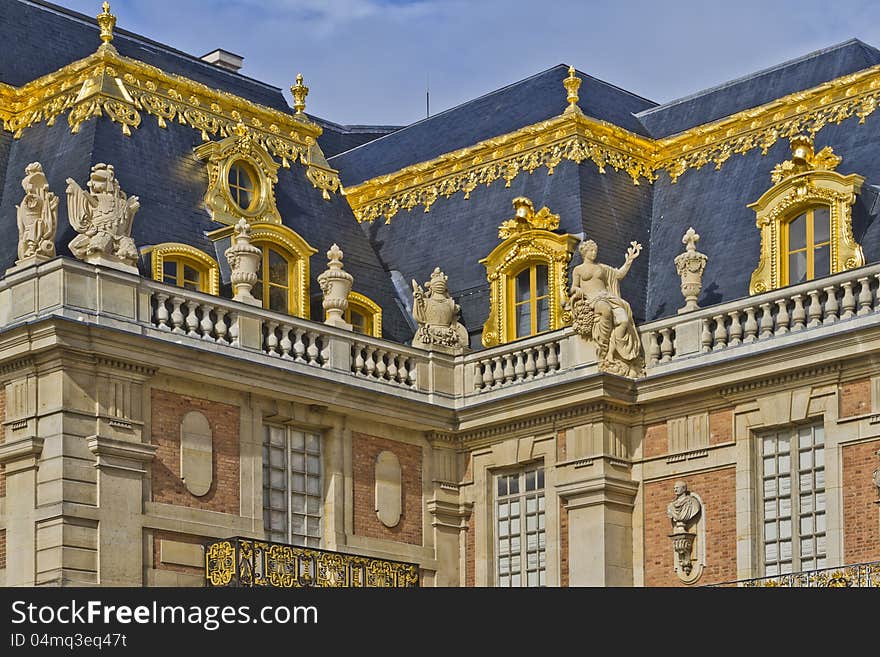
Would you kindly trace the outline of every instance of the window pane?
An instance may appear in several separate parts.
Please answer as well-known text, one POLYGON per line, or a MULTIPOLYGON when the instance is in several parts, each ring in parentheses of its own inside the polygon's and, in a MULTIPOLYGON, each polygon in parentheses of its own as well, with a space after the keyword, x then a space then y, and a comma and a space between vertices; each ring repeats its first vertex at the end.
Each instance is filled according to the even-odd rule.
POLYGON ((549 309, 549 298, 545 298, 537 300, 537 331, 540 332, 549 330, 550 326, 549 309))
POLYGON ((173 260, 167 260, 167 259, 163 261, 163 276, 167 282, 172 282, 176 281, 178 263, 173 260))
POLYGON ((288 262, 281 254, 268 247, 268 264, 269 268, 268 275, 269 282, 278 285, 287 286, 289 281, 288 272, 288 262))
POLYGON ((777 531, 776 522, 773 521, 765 523, 764 528, 764 537, 765 541, 775 541, 777 538, 777 531))
POLYGON ((549 292, 548 277, 548 269, 546 265, 538 265, 536 268, 536 280, 537 290, 536 297, 547 296, 549 292))
POLYGON ((795 284, 806 280, 807 268, 806 260, 807 258, 806 252, 801 251, 799 252, 789 254, 789 284, 795 284))
POLYGON ((783 497, 779 499, 779 513, 780 517, 790 516, 791 512, 791 497, 783 497))
POLYGON ((801 451, 800 454, 799 466, 801 470, 805 470, 809 469, 813 467, 813 455, 811 449, 806 451, 801 451))
POLYGON ((516 337, 523 337, 531 335, 531 313, 530 304, 526 303, 521 305, 516 305, 516 337))
POLYGON ((829 241, 830 233, 830 206, 820 206, 813 209, 813 221, 814 243, 820 243, 829 241))
POLYGON ((531 296, 530 268, 526 268, 516 276, 516 289, 515 298, 517 303, 521 303, 528 300, 531 296))
POLYGON ((184 265, 184 276, 185 280, 195 282, 199 282, 200 272, 193 268, 188 265, 184 265))
POLYGON ((269 289, 269 309, 277 312, 288 313, 288 292, 286 288, 282 288, 271 286, 269 289))
POLYGON ((806 214, 802 214, 788 224, 789 240, 788 245, 789 251, 793 251, 806 248, 806 214))
POLYGON ((771 457, 764 459, 764 476, 776 475, 776 463, 775 458, 771 457))
POLYGON ((779 457, 779 474, 786 474, 790 472, 791 468, 791 459, 790 455, 786 454, 779 457))
POLYGON ((815 248, 814 257, 814 277, 822 277, 830 275, 830 264, 829 245, 826 245, 815 248))

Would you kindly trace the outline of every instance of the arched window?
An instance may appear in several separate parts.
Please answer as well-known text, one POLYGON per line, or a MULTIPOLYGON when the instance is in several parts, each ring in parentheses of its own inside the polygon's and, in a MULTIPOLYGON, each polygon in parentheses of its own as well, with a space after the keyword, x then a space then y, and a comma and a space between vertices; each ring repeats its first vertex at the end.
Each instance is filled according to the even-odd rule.
POLYGON ((806 209, 783 224, 783 243, 786 256, 784 260, 783 285, 794 284, 830 275, 830 246, 830 230, 831 220, 830 205, 818 205, 806 209))
POLYGON ((512 340, 537 334, 550 329, 550 303, 549 270, 547 263, 530 263, 515 275, 508 277, 509 292, 508 297, 513 306, 510 313, 512 321, 508 322, 508 339, 512 340))
POLYGON ((186 289, 215 295, 219 294, 219 269, 215 260, 203 252, 188 245, 177 243, 165 243, 151 247, 147 250, 151 255, 151 263, 152 275, 155 280, 186 289))
POLYGON ((344 315, 345 321, 352 325, 352 331, 359 333, 380 338, 382 337, 382 312, 380 307, 368 297, 355 292, 349 292, 348 307, 344 315))
MULTIPOLYGON (((262 254, 257 282, 251 290, 252 295, 261 301, 263 308, 308 319, 310 314, 309 301, 309 259, 316 251, 296 232, 284 225, 268 223, 253 223, 251 227, 251 244, 261 250, 262 254)), ((232 237, 234 226, 228 226, 209 233, 208 237, 215 241, 232 237)))

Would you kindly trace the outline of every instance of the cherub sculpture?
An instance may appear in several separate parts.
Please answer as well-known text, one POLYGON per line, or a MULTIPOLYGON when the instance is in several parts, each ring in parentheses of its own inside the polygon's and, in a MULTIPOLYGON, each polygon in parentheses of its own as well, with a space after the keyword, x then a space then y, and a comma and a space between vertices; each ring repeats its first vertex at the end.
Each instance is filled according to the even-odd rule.
POLYGON ((137 196, 128 197, 122 190, 116 178, 113 166, 100 163, 93 166, 87 186, 88 191, 83 190, 73 179, 67 178, 68 215, 70 223, 79 234, 68 246, 74 256, 89 263, 132 268, 136 266, 138 255, 136 246, 130 235, 134 217, 139 208, 139 201, 137 196))

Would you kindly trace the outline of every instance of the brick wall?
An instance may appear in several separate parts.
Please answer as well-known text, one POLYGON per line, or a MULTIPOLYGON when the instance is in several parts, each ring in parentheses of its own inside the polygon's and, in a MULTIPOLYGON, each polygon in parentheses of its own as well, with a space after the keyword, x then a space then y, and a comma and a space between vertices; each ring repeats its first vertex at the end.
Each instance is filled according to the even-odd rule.
POLYGON ((880 439, 874 441, 850 445, 842 448, 843 473, 844 559, 845 563, 857 563, 880 560, 880 505, 874 503, 878 498, 878 490, 873 484, 872 473, 880 464, 880 459, 876 454, 880 447, 880 439))
POLYGON ((729 408, 709 413, 709 445, 715 445, 733 441, 733 409, 729 408))
POLYGON ((565 587, 569 587, 569 541, 567 511, 564 501, 560 499, 559 516, 560 564, 560 586, 565 587))
POLYGON ((475 524, 474 515, 472 512, 467 522, 466 549, 465 587, 475 587, 475 524))
POLYGON ((858 380, 847 382, 840 385, 839 396, 839 417, 843 418, 865 414, 871 412, 871 386, 870 379, 867 378, 858 380))
POLYGON ((201 536, 161 531, 155 531, 153 534, 153 567, 158 570, 164 570, 193 575, 203 576, 205 572, 204 567, 196 567, 179 564, 163 563, 161 559, 161 540, 167 540, 190 544, 203 545, 209 540, 201 536))
POLYGON ((352 448, 354 503, 354 531, 356 535, 422 545, 422 449, 416 446, 353 432, 352 448), (395 454, 401 465, 402 511, 400 520, 394 528, 386 527, 377 517, 375 503, 375 464, 379 453, 386 450, 395 454))
POLYGON ((232 405, 195 398, 153 388, 151 395, 151 444, 158 446, 151 470, 152 497, 153 501, 234 514, 240 514, 239 408, 232 405), (180 427, 184 416, 191 411, 200 411, 208 419, 212 433, 213 452, 212 459, 213 477, 211 487, 206 495, 199 497, 192 495, 186 488, 180 477, 180 427))
POLYGON ((646 586, 685 586, 674 571, 674 554, 670 537, 671 525, 665 509, 674 496, 672 491, 674 480, 683 478, 691 491, 699 495, 705 505, 703 521, 706 529, 706 566, 701 577, 695 584, 699 585, 736 580, 736 505, 735 468, 726 468, 717 470, 652 482, 645 485, 644 536, 645 580, 646 586))
POLYGON ((668 443, 667 426, 665 422, 645 426, 643 449, 643 458, 650 458, 666 454, 668 450, 668 443))
POLYGON ((0 569, 6 569, 6 530, 0 530, 0 569))

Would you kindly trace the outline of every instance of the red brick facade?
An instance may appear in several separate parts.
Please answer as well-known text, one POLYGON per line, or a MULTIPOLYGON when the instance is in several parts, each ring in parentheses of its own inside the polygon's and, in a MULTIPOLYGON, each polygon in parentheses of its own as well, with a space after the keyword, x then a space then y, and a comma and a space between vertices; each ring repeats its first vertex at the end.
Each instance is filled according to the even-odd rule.
POLYGON ((733 416, 734 417, 732 408, 710 412, 709 417, 709 444, 714 445, 732 442, 734 438, 733 416))
POLYGON ((842 447, 843 483, 844 563, 857 563, 880 560, 880 505, 876 504, 878 497, 878 490, 873 484, 872 473, 880 464, 877 452, 880 448, 880 440, 876 440, 842 447))
POLYGON ((206 538, 192 535, 160 531, 153 532, 153 569, 162 570, 194 575, 203 576, 205 571, 203 567, 195 567, 178 564, 163 563, 161 559, 161 540, 167 540, 174 541, 182 543, 202 545, 208 542, 206 538))
POLYGON ((841 384, 839 395, 839 417, 844 418, 866 414, 871 412, 871 386, 870 379, 866 378, 841 384))
POLYGON ((643 445, 643 458, 650 458, 663 455, 668 452, 668 445, 667 424, 664 422, 651 425, 645 427, 645 431, 643 445))
POLYGON ((0 569, 6 569, 6 530, 0 530, 0 569))
POLYGON ((422 449, 417 446, 353 432, 352 441, 353 483, 354 495, 354 533, 361 536, 397 541, 422 546, 422 512, 423 506, 422 483, 422 449), (392 452, 399 460, 401 469, 402 503, 401 519, 395 527, 386 527, 377 517, 375 503, 375 466, 378 455, 385 450, 392 452))
POLYGON ((565 587, 569 587, 569 538, 567 512, 564 501, 560 499, 559 516, 560 567, 560 586, 565 587))
POLYGON ((156 457, 152 464, 151 484, 153 501, 232 514, 240 514, 239 410, 237 406, 190 397, 154 388, 151 393, 151 443, 157 446, 156 457), (206 495, 199 497, 192 495, 186 488, 180 477, 180 429, 183 418, 189 411, 198 411, 204 414, 211 426, 213 453, 213 479, 211 487, 206 495))
POLYGON ((685 480, 690 490, 699 495, 705 504, 703 521, 705 525, 706 543, 706 566, 701 577, 695 584, 700 585, 736 580, 736 503, 735 468, 730 467, 713 471, 656 481, 645 485, 644 537, 645 579, 646 586, 684 586, 674 571, 674 555, 670 538, 671 525, 666 513, 667 506, 673 498, 672 488, 674 480, 680 478, 685 480))

